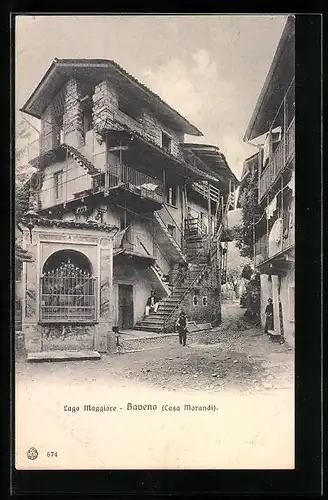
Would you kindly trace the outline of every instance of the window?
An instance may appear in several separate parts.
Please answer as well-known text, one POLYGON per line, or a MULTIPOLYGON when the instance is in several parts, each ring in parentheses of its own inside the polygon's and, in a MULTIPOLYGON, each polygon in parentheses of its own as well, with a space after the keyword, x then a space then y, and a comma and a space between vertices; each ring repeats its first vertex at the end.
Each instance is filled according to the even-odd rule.
POLYGON ((162 147, 166 152, 171 153, 172 140, 170 136, 164 132, 162 130, 162 147))
POLYGON ((193 306, 198 306, 198 295, 194 295, 193 298, 193 306))
POLYGON ((208 301, 207 296, 203 296, 202 299, 202 306, 206 307, 208 305, 208 301))
POLYGON ((54 175, 54 183, 55 195, 55 199, 58 200, 62 199, 63 193, 63 172, 62 170, 57 172, 54 175))
POLYGON ((175 206, 177 205, 177 188, 176 186, 170 187, 172 186, 167 186, 166 189, 166 203, 170 205, 175 206))
POLYGON ((41 294, 40 317, 41 321, 58 322, 63 323, 93 321, 96 319, 96 278, 92 275, 91 268, 89 261, 81 252, 64 250, 52 254, 45 263, 41 277, 41 294))

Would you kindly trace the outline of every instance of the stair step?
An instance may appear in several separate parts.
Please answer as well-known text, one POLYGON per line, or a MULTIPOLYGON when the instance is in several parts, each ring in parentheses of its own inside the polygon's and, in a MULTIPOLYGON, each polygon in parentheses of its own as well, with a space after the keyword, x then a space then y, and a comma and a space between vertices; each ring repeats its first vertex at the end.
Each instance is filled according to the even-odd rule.
POLYGON ((164 322, 159 324, 154 324, 145 322, 141 322, 140 324, 140 328, 143 330, 149 329, 150 330, 155 330, 159 331, 163 329, 164 325, 164 322))
MULTIPOLYGON (((166 310, 162 310, 158 309, 157 313, 154 313, 149 316, 152 317, 161 317, 165 315, 166 314, 168 313, 164 311, 166 310)), ((172 307, 169 308, 172 309, 172 307)))
POLYGON ((155 318, 153 319, 149 317, 145 318, 140 322, 143 323, 156 324, 160 324, 164 322, 165 318, 155 318))
POLYGON ((134 329, 138 331, 156 332, 159 333, 162 331, 162 328, 158 328, 145 326, 135 326, 134 329))
POLYGON ((164 315, 162 314, 157 316, 157 313, 156 315, 152 315, 146 316, 143 317, 142 321, 162 321, 165 316, 165 313, 164 315))
POLYGON ((163 306, 161 307, 160 305, 159 312, 160 312, 168 314, 169 313, 174 309, 176 305, 174 304, 172 305, 163 306))

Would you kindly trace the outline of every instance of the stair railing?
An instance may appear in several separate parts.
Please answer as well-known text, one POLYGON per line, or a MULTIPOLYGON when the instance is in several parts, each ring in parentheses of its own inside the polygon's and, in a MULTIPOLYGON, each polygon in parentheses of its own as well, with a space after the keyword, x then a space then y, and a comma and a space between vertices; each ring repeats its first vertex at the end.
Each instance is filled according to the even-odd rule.
MULTIPOLYGON (((187 294, 188 294, 195 284, 202 276, 208 267, 208 264, 205 264, 197 274, 195 278, 191 281, 188 287, 183 293, 180 299, 180 300, 165 319, 164 321, 163 328, 163 330, 172 316, 180 306, 181 303, 187 294)), ((185 276, 190 273, 190 269, 187 269, 183 277, 187 277, 185 276)), ((177 287, 176 283, 173 287, 177 287)))
MULTIPOLYGON (((158 264, 156 259, 155 258, 148 250, 144 244, 138 236, 137 235, 137 240, 138 240, 140 244, 147 254, 148 255, 154 257, 155 260, 154 267, 157 267, 163 276, 165 276, 165 274, 161 268, 158 264)), ((161 280, 166 286, 166 283, 161 279, 161 280)))
MULTIPOLYGON (((180 241, 170 233, 169 233, 168 228, 167 230, 168 232, 172 237, 180 248, 181 250, 182 234, 181 230, 180 228, 176 222, 172 215, 167 208, 165 204, 163 206, 168 214, 172 223, 172 224, 176 229, 179 235, 180 241)), ((166 227, 167 228, 167 224, 165 222, 158 211, 156 211, 156 213, 159 218, 166 227)))

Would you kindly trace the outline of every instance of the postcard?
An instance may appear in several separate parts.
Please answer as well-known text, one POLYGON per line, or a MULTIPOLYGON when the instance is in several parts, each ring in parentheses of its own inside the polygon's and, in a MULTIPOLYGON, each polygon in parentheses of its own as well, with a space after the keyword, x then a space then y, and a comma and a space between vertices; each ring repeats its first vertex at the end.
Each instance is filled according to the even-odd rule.
POLYGON ((191 15, 19 15, 15 17, 15 367, 15 466, 17 470, 147 469, 166 470, 185 469, 294 469, 294 415, 295 101, 295 20, 293 15, 243 14, 191 15))

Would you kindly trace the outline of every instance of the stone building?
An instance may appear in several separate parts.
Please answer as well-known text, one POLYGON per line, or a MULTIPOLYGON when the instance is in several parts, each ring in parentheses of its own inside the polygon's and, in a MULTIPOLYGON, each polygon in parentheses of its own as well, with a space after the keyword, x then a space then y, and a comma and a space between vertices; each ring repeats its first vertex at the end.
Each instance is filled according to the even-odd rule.
POLYGON ((207 321, 215 321, 220 315, 221 240, 232 193, 239 184, 218 147, 184 142, 184 135, 202 136, 198 129, 155 94, 113 61, 76 59, 68 60, 55 59, 21 111, 41 120, 40 154, 30 162, 37 170, 30 182, 29 211, 25 214, 23 245, 36 259, 23 270, 23 328, 27 351, 72 350, 93 350, 104 352, 113 349, 112 327, 117 326, 124 331, 135 328, 157 332, 167 331, 181 305, 191 303, 188 312, 190 319, 206 316, 205 310, 212 311, 207 321), (157 313, 144 318, 145 303, 152 289, 161 300, 157 313))
MULTIPOLYGON (((254 226, 255 249, 254 253, 255 267, 261 274, 261 307, 263 325, 265 320, 264 312, 268 297, 273 299, 274 317, 274 333, 283 336, 289 343, 294 344, 294 299, 295 295, 294 274, 294 261, 295 185, 294 180, 295 168, 295 50, 294 17, 290 16, 287 21, 274 58, 246 132, 244 140, 258 146, 259 153, 246 160, 245 176, 249 171, 257 171, 258 179, 258 203, 263 212, 254 226)), ((242 178, 241 189, 244 190, 242 178)))

